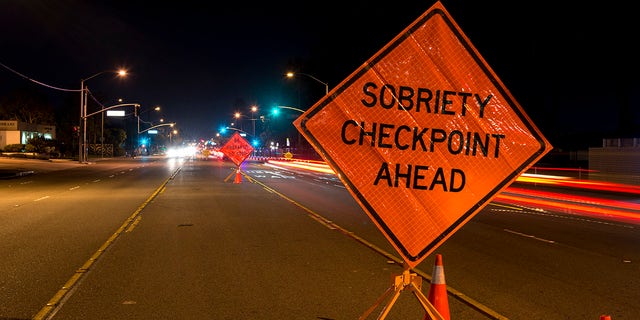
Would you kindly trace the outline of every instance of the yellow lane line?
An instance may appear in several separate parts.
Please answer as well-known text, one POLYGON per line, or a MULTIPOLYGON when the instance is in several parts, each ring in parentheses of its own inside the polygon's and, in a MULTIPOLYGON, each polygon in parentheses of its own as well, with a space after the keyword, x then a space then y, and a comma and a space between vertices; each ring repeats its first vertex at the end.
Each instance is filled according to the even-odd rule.
POLYGON ((167 183, 174 178, 181 168, 177 168, 171 176, 164 181, 152 194, 149 198, 142 203, 124 222, 115 232, 74 274, 63 286, 34 317, 33 320, 50 319, 55 313, 71 295, 76 286, 82 278, 90 269, 93 264, 122 233, 131 231, 140 220, 142 210, 156 197, 164 190, 167 183))
POLYGON ((495 206, 502 207, 510 209, 522 211, 523 210, 522 208, 509 205, 505 205, 496 203, 491 202, 493 203, 489 203, 489 205, 495 206))
MULTIPOLYGON (((307 212, 310 216, 312 218, 328 228, 333 230, 337 230, 387 258, 388 259, 394 261, 397 265, 401 266, 405 263, 403 260, 369 242, 364 239, 334 223, 330 220, 306 207, 292 199, 253 178, 254 183, 261 185, 267 191, 275 194, 295 205, 307 212)), ((487 318, 495 320, 508 320, 508 318, 500 314, 479 302, 467 296, 461 292, 447 285, 447 292, 458 300, 486 316, 487 318)), ((414 272, 424 278, 431 284, 432 277, 421 270, 415 269, 414 272)))

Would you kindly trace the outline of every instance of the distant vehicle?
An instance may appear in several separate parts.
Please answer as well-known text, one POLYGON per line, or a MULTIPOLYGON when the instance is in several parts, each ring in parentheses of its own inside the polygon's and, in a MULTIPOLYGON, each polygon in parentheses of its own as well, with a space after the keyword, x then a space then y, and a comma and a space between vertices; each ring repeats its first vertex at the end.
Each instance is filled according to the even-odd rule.
POLYGON ((174 148, 169 148, 166 153, 166 157, 171 158, 195 158, 196 154, 196 149, 193 147, 172 147, 174 148))

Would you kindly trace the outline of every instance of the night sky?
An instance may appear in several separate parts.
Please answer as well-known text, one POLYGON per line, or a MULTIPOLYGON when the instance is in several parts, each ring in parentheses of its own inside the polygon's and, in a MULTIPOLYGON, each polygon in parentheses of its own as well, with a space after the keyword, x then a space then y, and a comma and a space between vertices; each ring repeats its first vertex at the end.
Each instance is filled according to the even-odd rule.
MULTIPOLYGON (((432 1, 260 1, 189 1, 167 2, 153 1, 1 0, 0 5, 0 63, 34 80, 54 87, 78 90, 82 79, 102 71, 124 67, 131 73, 125 80, 104 74, 87 81, 88 88, 103 97, 105 106, 119 98, 141 104, 143 109, 160 106, 167 121, 177 122, 181 132, 194 138, 209 138, 230 121, 235 110, 248 115, 250 105, 257 105, 263 115, 274 105, 286 105, 306 109, 324 95, 325 86, 307 77, 288 79, 283 75, 288 69, 310 74, 334 87, 436 2, 432 1)), ((584 3, 563 3, 561 8, 541 1, 479 1, 443 0, 442 3, 533 121, 556 148, 581 148, 598 145, 601 138, 640 137, 640 89, 636 18, 629 2, 584 3)), ((79 113, 79 94, 38 85, 4 68, 0 68, 0 95, 24 85, 37 87, 51 97, 59 112, 79 113)))

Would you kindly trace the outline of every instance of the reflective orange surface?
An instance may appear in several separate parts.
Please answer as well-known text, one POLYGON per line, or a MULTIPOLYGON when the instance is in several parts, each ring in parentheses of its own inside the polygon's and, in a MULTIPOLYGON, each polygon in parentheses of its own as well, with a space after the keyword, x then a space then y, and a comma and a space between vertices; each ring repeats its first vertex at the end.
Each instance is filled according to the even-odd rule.
POLYGON ((440 3, 437 3, 293 123, 337 173, 350 192, 411 267, 415 266, 472 217, 497 194, 552 148, 440 3))

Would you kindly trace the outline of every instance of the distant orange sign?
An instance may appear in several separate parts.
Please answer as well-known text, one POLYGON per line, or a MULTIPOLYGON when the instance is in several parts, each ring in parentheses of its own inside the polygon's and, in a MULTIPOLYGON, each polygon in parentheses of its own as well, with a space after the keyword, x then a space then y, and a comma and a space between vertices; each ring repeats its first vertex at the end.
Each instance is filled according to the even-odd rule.
POLYGON ((252 153, 254 149, 249 142, 248 142, 237 132, 235 132, 228 142, 221 148, 221 152, 224 154, 238 166, 252 153))
POLYGON ((418 264, 475 215, 523 172, 551 150, 551 146, 445 9, 439 1, 294 122, 296 127, 335 171, 364 210, 411 267, 418 264))

